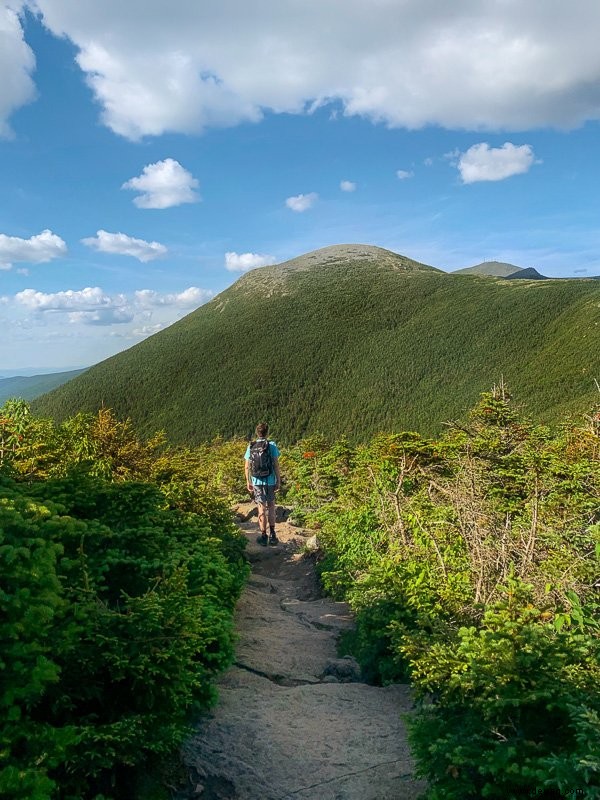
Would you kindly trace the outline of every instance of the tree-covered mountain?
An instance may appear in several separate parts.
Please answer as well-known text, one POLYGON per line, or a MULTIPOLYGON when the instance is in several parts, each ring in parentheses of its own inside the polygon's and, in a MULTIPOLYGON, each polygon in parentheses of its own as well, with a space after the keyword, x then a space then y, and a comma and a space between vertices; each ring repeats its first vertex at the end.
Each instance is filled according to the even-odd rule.
POLYGON ((195 442, 216 436, 249 435, 258 419, 269 420, 275 438, 289 442, 315 431, 362 441, 378 430, 414 429, 433 434, 449 419, 461 417, 483 391, 503 377, 535 418, 551 422, 566 412, 585 410, 598 398, 593 378, 600 377, 600 285, 594 280, 506 280, 443 272, 380 248, 350 245, 322 249, 283 264, 252 270, 211 301, 168 328, 93 368, 33 403, 35 411, 61 418, 81 410, 94 411, 103 404, 128 417, 145 433, 164 428, 172 441, 195 442))
POLYGON ((523 268, 505 262, 491 261, 487 261, 476 265, 457 270, 452 274, 469 274, 494 277, 506 277, 514 275, 522 270, 523 268))
POLYGON ((69 371, 28 376, 13 376, 4 378, 0 378, 0 404, 3 404, 8 398, 19 397, 27 400, 31 400, 65 383, 85 371, 82 369, 69 371))
POLYGON ((512 280, 516 279, 521 280, 547 280, 548 278, 540 273, 534 267, 528 267, 530 268, 520 269, 517 271, 506 276, 506 280, 512 280))

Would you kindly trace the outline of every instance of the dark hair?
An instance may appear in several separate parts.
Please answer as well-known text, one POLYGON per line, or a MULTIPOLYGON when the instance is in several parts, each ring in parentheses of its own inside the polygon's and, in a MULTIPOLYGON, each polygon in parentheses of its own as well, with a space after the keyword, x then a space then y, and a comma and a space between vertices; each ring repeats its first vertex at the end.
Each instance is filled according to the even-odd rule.
POLYGON ((268 423, 262 422, 257 424, 256 429, 256 435, 260 438, 265 438, 268 433, 268 423))

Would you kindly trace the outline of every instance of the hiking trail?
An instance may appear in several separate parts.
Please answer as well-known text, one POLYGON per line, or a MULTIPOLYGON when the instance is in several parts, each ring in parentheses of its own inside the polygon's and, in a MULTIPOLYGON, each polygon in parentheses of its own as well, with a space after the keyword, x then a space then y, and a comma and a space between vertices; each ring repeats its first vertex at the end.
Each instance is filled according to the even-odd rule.
POLYGON ((348 605, 321 596, 312 560, 298 552, 310 534, 281 521, 277 523, 278 547, 262 547, 256 541, 259 531, 252 503, 237 506, 239 526, 248 539, 247 554, 252 566, 252 573, 239 601, 235 617, 238 636, 235 664, 218 681, 219 701, 215 708, 198 722, 195 733, 183 747, 183 760, 190 788, 176 796, 182 800, 394 800, 415 800, 425 787, 412 776, 413 764, 401 715, 411 709, 410 688, 404 684, 378 688, 363 683, 355 660, 336 656, 336 640, 340 632, 354 625, 348 605))

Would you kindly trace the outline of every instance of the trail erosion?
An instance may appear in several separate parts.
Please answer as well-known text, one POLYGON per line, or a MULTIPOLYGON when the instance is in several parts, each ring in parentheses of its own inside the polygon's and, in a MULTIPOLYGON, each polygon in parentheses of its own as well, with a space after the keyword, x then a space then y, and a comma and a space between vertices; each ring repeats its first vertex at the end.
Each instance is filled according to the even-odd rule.
MULTIPOLYGON (((255 520, 239 523, 248 540, 248 555, 254 569, 236 610, 238 638, 236 662, 219 682, 219 703, 210 715, 202 719, 182 752, 190 788, 177 797, 207 800, 415 800, 425 787, 412 777, 413 766, 401 715, 412 707, 409 688, 403 684, 379 688, 362 683, 355 661, 336 657, 336 640, 340 631, 354 624, 347 605, 320 596, 312 562, 298 552, 306 537, 286 523, 278 524, 279 547, 262 547, 256 543, 258 528, 255 520)), ((250 515, 251 505, 240 507, 241 516, 250 515)))

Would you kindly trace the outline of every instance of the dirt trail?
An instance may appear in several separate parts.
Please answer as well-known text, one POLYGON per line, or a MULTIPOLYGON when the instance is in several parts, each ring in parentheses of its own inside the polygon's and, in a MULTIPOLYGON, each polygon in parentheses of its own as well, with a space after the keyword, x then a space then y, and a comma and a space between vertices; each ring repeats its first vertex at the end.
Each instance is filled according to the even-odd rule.
MULTIPOLYGON (((347 605, 319 596, 312 561, 297 553, 307 538, 296 528, 281 522, 277 527, 280 546, 264 548, 256 543, 258 530, 255 518, 239 525, 249 540, 248 555, 254 569, 235 613, 239 638, 236 663, 219 681, 219 705, 203 720, 184 748, 184 760, 191 788, 179 797, 212 800, 414 800, 425 787, 411 777, 412 764, 401 714, 411 709, 408 686, 371 687, 361 682, 355 661, 336 658, 336 637, 353 622, 347 605)), ((250 505, 239 508, 242 513, 250 513, 250 505)))

